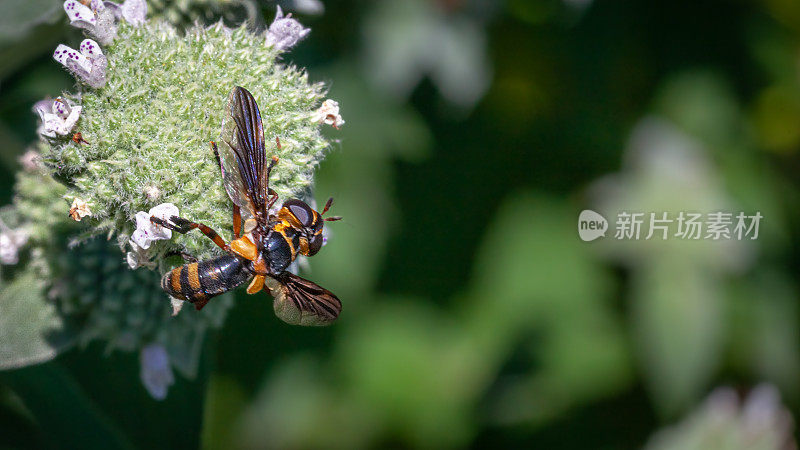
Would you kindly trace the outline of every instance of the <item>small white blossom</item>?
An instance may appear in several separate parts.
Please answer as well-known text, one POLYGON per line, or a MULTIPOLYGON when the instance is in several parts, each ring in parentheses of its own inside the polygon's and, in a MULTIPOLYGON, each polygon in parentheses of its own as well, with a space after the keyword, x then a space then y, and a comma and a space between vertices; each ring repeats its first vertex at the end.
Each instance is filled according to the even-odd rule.
POLYGON ((149 249, 153 241, 160 240, 171 239, 172 235, 172 231, 150 221, 150 217, 153 216, 168 221, 173 216, 177 216, 179 212, 178 208, 174 205, 170 203, 165 203, 152 208, 147 212, 140 211, 136 213, 135 218, 137 226, 130 240, 143 249, 149 249))
POLYGON ((309 34, 311 30, 302 26, 299 21, 291 18, 291 14, 284 16, 282 9, 278 6, 275 18, 273 22, 269 27, 266 38, 266 44, 272 46, 281 51, 288 50, 309 34))
POLYGON ((82 107, 80 106, 70 106, 63 98, 59 97, 54 100, 47 99, 40 101, 35 104, 33 109, 40 117, 42 123, 38 130, 39 134, 43 136, 53 138, 68 135, 74 127, 79 119, 82 107))
POLYGON ((151 344, 142 348, 140 355, 140 378, 143 384, 151 396, 157 400, 162 400, 166 398, 168 389, 174 382, 174 378, 166 349, 161 344, 151 344))
POLYGON ((93 215, 86 201, 76 197, 73 202, 69 211, 69 215, 73 220, 77 221, 81 221, 84 217, 93 215))
POLYGON ((103 3, 105 7, 110 9, 114 14, 117 19, 123 19, 134 26, 138 26, 144 23, 147 12, 147 4, 145 0, 126 0, 122 5, 108 1, 97 3, 103 3))
POLYGON ((88 5, 76 0, 68 0, 63 3, 63 7, 70 21, 73 26, 84 29, 102 43, 107 44, 111 43, 117 36, 117 22, 122 19, 135 26, 144 23, 147 11, 147 4, 145 0, 127 0, 121 4, 109 1, 91 0, 88 5))
POLYGON ((323 103, 320 108, 315 111, 312 115, 312 119, 314 122, 323 123, 330 125, 337 129, 346 123, 345 122, 339 112, 339 105, 337 101, 331 99, 327 99, 323 103))
POLYGON ((87 5, 79 1, 73 0, 68 0, 64 2, 63 7, 69 19, 71 25, 85 30, 103 44, 109 44, 116 38, 117 34, 116 16, 113 9, 106 9, 110 2, 105 2, 97 0, 93 0, 87 5))
MULTIPOLYGON (((70 21, 71 25, 81 28, 88 29, 94 28, 97 24, 97 17, 96 10, 75 0, 68 0, 63 3, 63 7, 70 21)), ((99 5, 103 5, 101 1, 99 5)))
POLYGON ((12 229, 7 226, 0 220, 0 264, 11 265, 15 264, 19 261, 18 254, 19 249, 26 244, 29 236, 28 231, 21 229, 12 229))
POLYGON ((156 267, 156 263, 150 259, 148 250, 141 247, 133 241, 128 240, 132 250, 126 254, 126 262, 132 270, 141 267, 147 267, 153 269, 156 267))
POLYGON ((99 88, 105 86, 105 75, 107 64, 107 60, 98 43, 90 39, 85 39, 80 46, 80 52, 62 44, 58 46, 53 55, 54 59, 63 65, 79 78, 92 87, 99 88))

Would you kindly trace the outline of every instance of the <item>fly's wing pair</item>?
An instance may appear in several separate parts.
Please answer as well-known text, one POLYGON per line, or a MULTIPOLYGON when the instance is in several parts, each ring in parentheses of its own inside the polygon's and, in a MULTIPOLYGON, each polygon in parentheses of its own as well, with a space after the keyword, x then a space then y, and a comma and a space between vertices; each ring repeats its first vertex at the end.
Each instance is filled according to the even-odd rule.
POLYGON ((233 202, 252 217, 256 217, 257 211, 265 212, 268 186, 268 180, 266 175, 267 159, 265 153, 265 145, 263 127, 259 109, 253 96, 247 89, 237 86, 230 92, 221 134, 220 156, 224 171, 224 183, 226 191, 233 202))
POLYGON ((323 326, 330 325, 338 316, 342 308, 340 300, 331 292, 310 281, 285 271, 279 276, 267 279, 267 285, 274 299, 274 309, 276 316, 285 322, 293 325, 314 326, 323 326))

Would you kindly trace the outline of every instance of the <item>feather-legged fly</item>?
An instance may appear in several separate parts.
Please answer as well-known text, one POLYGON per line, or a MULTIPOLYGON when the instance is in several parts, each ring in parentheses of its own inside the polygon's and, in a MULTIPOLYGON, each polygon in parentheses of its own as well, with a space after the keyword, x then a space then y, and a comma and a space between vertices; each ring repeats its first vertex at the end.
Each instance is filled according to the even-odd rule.
MULTIPOLYGON (((339 220, 340 217, 323 217, 330 207, 333 199, 328 200, 322 212, 317 212, 301 200, 287 199, 275 213, 269 213, 279 196, 269 185, 270 172, 278 161, 277 156, 267 160, 262 122, 258 107, 251 93, 242 87, 235 87, 229 96, 219 149, 214 141, 211 146, 220 168, 225 189, 233 204, 233 224, 234 240, 226 243, 220 235, 206 225, 175 216, 165 220, 152 216, 152 222, 180 233, 198 229, 224 251, 223 255, 204 261, 193 261, 178 267, 165 274, 161 282, 162 288, 171 296, 191 302, 199 311, 213 297, 228 291, 249 280, 248 294, 255 294, 266 286, 274 298, 274 308, 277 316, 288 323, 303 325, 328 325, 337 318, 341 310, 341 302, 334 294, 310 281, 290 273, 287 268, 299 255, 312 256, 320 250, 323 242, 323 225, 325 221, 339 220)), ((276 137, 276 144, 280 149, 280 142, 276 137)))

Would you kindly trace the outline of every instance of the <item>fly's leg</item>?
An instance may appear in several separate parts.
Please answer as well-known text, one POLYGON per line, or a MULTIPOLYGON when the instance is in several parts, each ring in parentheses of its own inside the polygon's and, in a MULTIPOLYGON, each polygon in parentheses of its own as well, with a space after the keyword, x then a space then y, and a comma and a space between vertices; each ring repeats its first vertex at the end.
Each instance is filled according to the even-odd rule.
POLYGON ((223 240, 219 234, 209 227, 203 224, 190 221, 186 219, 175 216, 170 217, 169 222, 154 216, 150 217, 151 222, 171 230, 184 234, 194 229, 198 229, 218 246, 225 251, 229 250, 228 244, 223 240))

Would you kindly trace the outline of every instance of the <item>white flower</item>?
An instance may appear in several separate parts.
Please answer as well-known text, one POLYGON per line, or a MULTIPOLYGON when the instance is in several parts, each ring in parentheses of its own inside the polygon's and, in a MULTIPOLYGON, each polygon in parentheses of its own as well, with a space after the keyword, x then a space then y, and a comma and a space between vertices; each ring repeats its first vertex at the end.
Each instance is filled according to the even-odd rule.
POLYGON ((135 242, 131 240, 128 240, 132 250, 126 254, 126 262, 132 270, 141 266, 150 268, 152 269, 156 267, 156 263, 150 259, 148 250, 141 247, 135 242))
POLYGON ((67 0, 62 4, 72 26, 84 29, 102 43, 107 44, 111 43, 117 36, 117 21, 123 19, 135 26, 142 24, 145 20, 147 9, 146 0, 127 0, 121 5, 110 1, 92 0, 88 5, 76 0, 67 0))
POLYGON ((93 215, 86 201, 76 197, 73 202, 69 211, 69 215, 73 220, 77 221, 81 221, 84 217, 93 215))
POLYGON ((330 99, 326 99, 319 109, 312 114, 312 120, 319 123, 324 123, 332 126, 338 130, 345 122, 339 112, 339 105, 337 101, 330 99))
POLYGON ((301 23, 291 17, 291 14, 284 16, 282 9, 278 6, 275 18, 273 22, 269 27, 266 38, 267 45, 273 46, 280 51, 284 51, 288 50, 309 34, 311 30, 303 27, 301 23))
POLYGON ((82 106, 70 106, 63 98, 59 97, 54 100, 47 99, 37 102, 34 106, 34 111, 40 116, 42 123, 38 130, 40 135, 53 138, 60 136, 68 135, 74 127, 78 120, 81 112, 82 106))
POLYGON ((80 78, 88 85, 95 88, 99 88, 105 86, 105 75, 107 63, 107 59, 103 54, 98 43, 90 39, 85 39, 80 46, 80 52, 62 44, 58 46, 53 55, 54 59, 63 65, 75 75, 80 78))
POLYGON ((88 6, 79 1, 73 0, 68 0, 63 3, 63 7, 69 19, 71 25, 85 30, 103 44, 109 44, 117 37, 117 30, 116 19, 114 11, 106 8, 109 2, 104 2, 97 0, 92 0, 88 6))
POLYGON ((18 254, 19 249, 27 242, 29 236, 27 231, 20 229, 15 230, 6 226, 4 222, 0 221, 0 264, 11 265, 15 264, 19 261, 18 254))
POLYGON ((117 19, 122 19, 135 26, 143 24, 145 20, 147 12, 147 4, 145 0, 127 0, 121 5, 108 1, 103 2, 104 6, 112 10, 117 19))
POLYGON ((168 389, 174 382, 174 377, 170 366, 169 357, 165 348, 159 344, 151 344, 142 348, 140 355, 140 379, 147 390, 152 397, 157 400, 162 400, 166 398, 168 389))
MULTIPOLYGON (((68 0, 63 3, 63 7, 70 21, 70 24, 77 27, 85 29, 93 29, 97 24, 97 18, 96 9, 94 10, 89 6, 85 5, 78 1, 74 0, 68 0)), ((102 2, 98 2, 101 6, 102 6, 102 2)))
POLYGON ((153 241, 160 240, 171 239, 172 235, 172 231, 150 221, 150 217, 155 216, 168 222, 172 216, 177 216, 179 212, 178 208, 174 205, 170 203, 165 203, 154 207, 147 212, 140 211, 136 213, 135 218, 137 226, 130 240, 143 249, 148 249, 151 245, 153 241))

